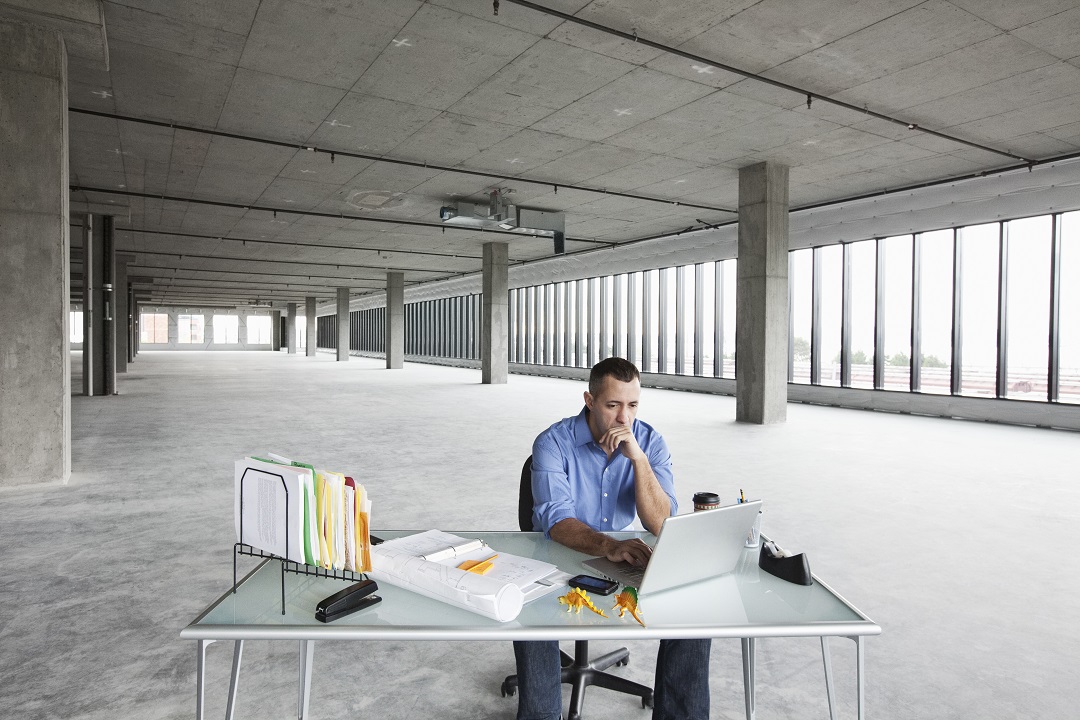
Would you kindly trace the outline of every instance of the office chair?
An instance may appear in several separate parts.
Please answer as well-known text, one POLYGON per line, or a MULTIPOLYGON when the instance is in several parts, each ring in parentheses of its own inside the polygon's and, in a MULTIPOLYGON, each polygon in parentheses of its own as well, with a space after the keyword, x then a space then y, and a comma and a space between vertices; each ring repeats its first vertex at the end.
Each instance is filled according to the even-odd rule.
MULTIPOLYGON (((588 641, 575 641, 575 650, 573 658, 560 649, 561 663, 561 682, 572 686, 568 720, 580 720, 586 686, 593 685, 640 697, 643 708, 653 708, 653 690, 649 687, 603 671, 614 665, 627 665, 630 651, 624 647, 601 656, 590 661, 588 655, 588 641)), ((522 466, 519 491, 518 514, 520 531, 533 531, 533 496, 531 482, 532 455, 522 466)), ((517 674, 506 677, 501 687, 503 697, 515 695, 518 684, 517 674)))

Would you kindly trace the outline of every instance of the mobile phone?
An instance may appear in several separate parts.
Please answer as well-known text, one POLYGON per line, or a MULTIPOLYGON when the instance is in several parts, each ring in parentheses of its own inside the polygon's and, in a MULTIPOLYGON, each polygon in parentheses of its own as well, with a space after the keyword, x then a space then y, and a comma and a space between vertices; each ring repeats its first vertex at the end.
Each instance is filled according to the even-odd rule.
POLYGON ((619 583, 617 582, 589 575, 581 574, 572 578, 568 581, 569 587, 578 588, 604 596, 612 594, 618 587, 619 583))

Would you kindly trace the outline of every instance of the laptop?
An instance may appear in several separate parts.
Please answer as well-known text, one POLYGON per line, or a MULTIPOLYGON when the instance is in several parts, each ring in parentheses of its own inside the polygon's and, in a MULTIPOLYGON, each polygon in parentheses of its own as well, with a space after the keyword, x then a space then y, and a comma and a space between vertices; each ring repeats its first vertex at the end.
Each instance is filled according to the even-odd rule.
POLYGON ((715 509, 668 517, 664 521, 647 567, 637 567, 622 561, 614 562, 602 557, 583 561, 584 566, 609 579, 637 588, 639 594, 653 593, 725 574, 734 570, 744 549, 746 539, 761 508, 762 501, 758 500, 715 509))

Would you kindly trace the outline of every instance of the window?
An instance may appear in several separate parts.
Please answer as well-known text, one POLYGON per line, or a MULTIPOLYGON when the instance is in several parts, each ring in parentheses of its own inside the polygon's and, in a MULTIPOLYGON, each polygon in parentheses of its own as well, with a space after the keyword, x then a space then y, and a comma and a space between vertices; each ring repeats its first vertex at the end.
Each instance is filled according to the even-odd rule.
POLYGON ((862 388, 873 388, 875 337, 876 275, 876 241, 870 240, 850 244, 851 299, 851 387, 862 388))
POLYGON ((660 294, 659 276, 662 271, 653 269, 645 272, 643 280, 642 311, 642 340, 643 346, 641 372, 660 372, 658 361, 660 350, 659 319, 659 302, 660 294))
POLYGON ((1063 214, 1061 223, 1060 330, 1059 401, 1063 403, 1080 403, 1080 211, 1063 214))
POLYGON ((818 248, 816 261, 821 264, 816 273, 819 279, 820 327, 818 331, 821 347, 819 352, 820 372, 820 384, 828 386, 840 386, 840 363, 842 315, 843 245, 834 245, 818 248))
POLYGON ((911 235, 886 238, 883 242, 885 251, 884 308, 884 345, 885 373, 883 385, 884 389, 910 391, 911 316, 912 308, 912 255, 913 241, 911 235))
POLYGON ((213 332, 213 340, 214 344, 238 344, 239 340, 239 318, 235 315, 214 315, 212 318, 213 332))
POLYGON ((996 393, 996 366, 999 250, 999 223, 960 228, 958 235, 962 250, 961 290, 962 302, 961 324, 962 330, 961 357, 962 366, 961 394, 988 397, 994 397, 996 393))
POLYGON ((167 313, 142 313, 140 316, 140 342, 146 344, 167 344, 169 341, 168 335, 169 317, 167 313))
POLYGON ((789 285, 791 296, 791 314, 790 318, 791 338, 789 378, 792 382, 806 384, 810 382, 810 367, 812 308, 812 283, 813 249, 805 249, 791 252, 789 285))
POLYGON ((69 340, 70 344, 83 343, 83 311, 71 311, 69 314, 69 340))
POLYGON ((178 315, 177 321, 178 329, 178 335, 177 342, 180 344, 199 344, 203 343, 203 317, 201 314, 197 315, 185 315, 178 315))
POLYGON ((306 349, 306 341, 307 321, 305 316, 297 316, 295 319, 295 330, 297 341, 297 348, 302 349, 306 349))
POLYGON ((695 320, 701 331, 695 347, 695 374, 710 377, 714 377, 714 358, 716 319, 716 263, 707 262, 695 266, 695 273, 700 282, 697 288, 695 311, 695 319, 700 309, 700 319, 695 320), (700 366, 697 362, 700 357, 700 366))
POLYGON ((247 317, 247 344, 263 344, 268 345, 272 343, 272 322, 270 316, 259 315, 247 317))
POLYGON ((919 386, 920 392, 935 394, 950 394, 951 374, 952 336, 953 248, 953 230, 943 230, 935 232, 923 233, 920 240, 920 309, 921 369, 919 386))
POLYGON ((659 331, 658 347, 660 351, 658 362, 658 372, 673 374, 675 370, 675 363, 676 357, 675 340, 676 303, 677 271, 675 267, 668 267, 660 270, 660 292, 659 331))
POLYGON ((722 377, 733 378, 736 373, 736 320, 737 274, 737 259, 722 261, 723 291, 723 310, 722 314, 723 328, 721 335, 723 340, 721 351, 722 359, 722 377))
POLYGON ((1006 361, 1006 393, 1008 397, 1027 400, 1047 400, 1047 390, 1050 284, 1051 271, 1050 260, 1051 248, 1052 216, 1047 215, 1007 222, 1008 244, 1007 280, 1007 325, 1008 333, 1006 361))

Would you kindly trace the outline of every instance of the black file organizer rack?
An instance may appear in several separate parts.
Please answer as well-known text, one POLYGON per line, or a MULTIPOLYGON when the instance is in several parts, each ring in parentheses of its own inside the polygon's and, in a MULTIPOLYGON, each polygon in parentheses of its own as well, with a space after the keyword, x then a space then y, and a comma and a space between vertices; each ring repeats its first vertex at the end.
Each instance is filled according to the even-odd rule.
MULTIPOLYGON (((346 570, 334 570, 295 562, 285 557, 263 551, 243 542, 243 520, 244 482, 248 473, 253 468, 247 468, 241 477, 240 502, 240 542, 234 543, 233 566, 233 586, 232 591, 235 595, 238 585, 237 558, 242 555, 246 556, 279 560, 281 569, 281 614, 285 616, 285 574, 290 573, 335 579, 352 582, 357 582, 366 578, 363 573, 346 570)), ((289 491, 282 475, 261 470, 256 471, 278 477, 286 496, 286 507, 288 507, 289 491)), ((285 515, 286 529, 286 555, 290 554, 289 544, 291 539, 288 512, 285 515)))

